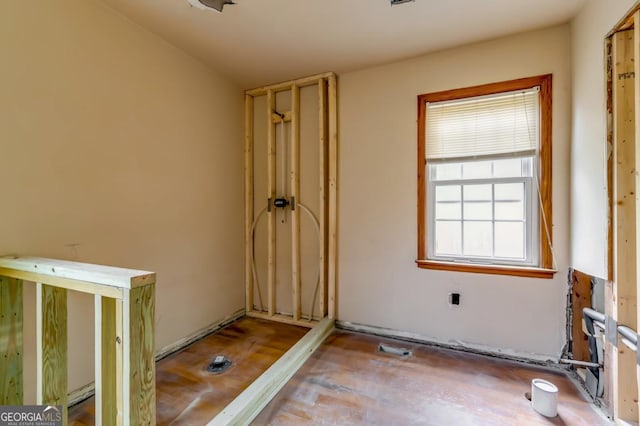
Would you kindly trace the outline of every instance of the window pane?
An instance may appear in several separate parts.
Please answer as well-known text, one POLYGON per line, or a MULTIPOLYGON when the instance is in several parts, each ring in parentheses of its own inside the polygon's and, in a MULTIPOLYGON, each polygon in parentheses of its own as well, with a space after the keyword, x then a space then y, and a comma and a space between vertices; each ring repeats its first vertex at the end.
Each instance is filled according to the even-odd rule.
POLYGON ((521 222, 495 222, 495 256, 505 258, 524 259, 525 255, 524 242, 524 224, 521 222))
POLYGON ((457 180, 461 178, 462 174, 462 165, 459 163, 447 163, 443 164, 437 164, 433 165, 435 172, 434 180, 457 180))
POLYGON ((449 201, 460 201, 461 189, 460 185, 443 185, 435 187, 435 198, 436 202, 449 201))
MULTIPOLYGON (((518 201, 514 202, 495 202, 495 220, 523 220, 523 207, 524 205, 522 201, 518 201)), ((466 210, 465 215, 466 217, 466 210)))
POLYGON ((461 202, 447 202, 445 203, 441 202, 436 204, 436 219, 454 219, 461 220, 461 202))
POLYGON ((436 255, 461 255, 461 222, 457 221, 445 221, 447 222, 436 221, 435 243, 434 248, 436 255))
POLYGON ((492 202, 464 202, 464 220, 492 220, 492 202))
POLYGON ((492 201, 491 184, 483 184, 479 185, 464 185, 464 201, 492 201))
POLYGON ((530 177, 533 176, 533 172, 534 158, 530 157, 527 157, 522 159, 522 176, 526 176, 530 177))
POLYGON ((493 176, 502 178, 503 177, 520 177, 522 174, 522 158, 510 158, 512 159, 495 160, 493 163, 493 176))
POLYGON ((481 256, 490 257, 493 255, 492 250, 492 243, 493 239, 492 232, 492 222, 464 222, 464 255, 475 256, 481 256))
POLYGON ((496 201, 522 201, 524 196, 524 183, 518 182, 519 183, 497 184, 495 186, 495 197, 496 201))
POLYGON ((474 161, 470 162, 462 163, 463 175, 464 180, 465 179, 490 178, 492 174, 491 161, 474 161))

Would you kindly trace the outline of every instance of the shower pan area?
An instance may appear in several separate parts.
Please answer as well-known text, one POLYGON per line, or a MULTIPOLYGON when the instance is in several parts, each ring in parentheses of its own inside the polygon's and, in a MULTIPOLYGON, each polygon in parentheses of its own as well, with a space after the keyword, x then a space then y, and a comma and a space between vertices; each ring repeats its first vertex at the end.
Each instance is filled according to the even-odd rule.
POLYGON ((245 91, 245 283, 247 316, 311 327, 324 317, 335 318, 337 163, 337 90, 335 73, 326 73, 245 91))

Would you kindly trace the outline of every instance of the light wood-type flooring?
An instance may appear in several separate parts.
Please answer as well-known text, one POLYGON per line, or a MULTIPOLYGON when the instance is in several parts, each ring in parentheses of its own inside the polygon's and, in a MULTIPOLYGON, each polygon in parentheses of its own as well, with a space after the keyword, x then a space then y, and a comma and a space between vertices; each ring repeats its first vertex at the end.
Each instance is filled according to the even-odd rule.
MULTIPOLYGON (((336 330, 254 421, 255 425, 462 425, 606 425, 610 423, 594 409, 564 374, 520 363, 351 332, 336 330), (558 416, 550 420, 534 412, 524 394, 530 391, 532 378, 542 378, 553 382, 559 389, 558 416), (411 350, 413 356, 403 357, 377 351, 380 343, 411 350)), ((204 425, 299 339, 308 329, 272 322, 245 318, 159 362, 157 366, 157 424, 162 425, 204 425), (206 364, 217 354, 225 354, 234 363, 224 374, 214 375, 205 371, 206 364)), ((69 410, 71 425, 93 425, 93 400, 91 399, 69 410)))

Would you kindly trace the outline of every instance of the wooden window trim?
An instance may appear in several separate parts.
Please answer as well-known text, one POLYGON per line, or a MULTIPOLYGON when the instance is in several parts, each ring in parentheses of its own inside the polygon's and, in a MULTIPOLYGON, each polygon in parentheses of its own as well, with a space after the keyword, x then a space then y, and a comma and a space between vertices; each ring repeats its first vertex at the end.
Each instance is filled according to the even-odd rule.
POLYGON ((456 262, 451 262, 431 260, 416 260, 417 266, 422 269, 444 270, 461 272, 465 272, 485 274, 504 275, 537 278, 543 278, 548 279, 552 278, 557 271, 556 270, 533 267, 527 267, 492 264, 479 264, 456 262))
POLYGON ((418 105, 418 152, 417 159, 418 193, 417 219, 418 225, 417 258, 416 263, 419 268, 495 274, 543 278, 552 278, 556 271, 553 270, 553 256, 551 248, 553 239, 552 232, 552 123, 552 74, 532 77, 419 95, 417 99, 418 105), (470 97, 488 95, 511 91, 527 89, 540 86, 540 149, 538 161, 539 167, 539 184, 542 203, 539 215, 539 267, 529 267, 494 265, 480 265, 472 263, 434 261, 427 259, 426 244, 426 183, 426 135, 425 131, 426 113, 426 103, 461 99, 470 97), (546 218, 550 241, 547 240, 547 232, 544 225, 543 217, 546 218))

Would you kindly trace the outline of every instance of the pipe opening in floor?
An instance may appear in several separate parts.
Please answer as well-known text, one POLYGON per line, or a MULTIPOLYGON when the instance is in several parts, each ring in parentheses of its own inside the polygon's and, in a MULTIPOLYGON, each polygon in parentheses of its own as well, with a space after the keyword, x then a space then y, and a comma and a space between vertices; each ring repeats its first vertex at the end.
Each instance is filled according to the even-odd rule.
POLYGON ((232 362, 223 355, 220 355, 213 358, 211 363, 207 367, 207 372, 218 374, 223 372, 231 366, 232 362))
POLYGON ((392 354, 397 355, 403 357, 409 357, 413 354, 410 350, 403 348, 399 348, 387 345, 381 344, 379 344, 378 349, 379 352, 383 352, 392 354))

